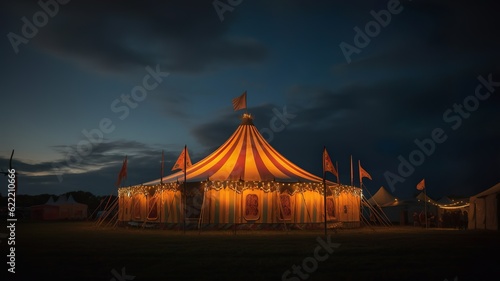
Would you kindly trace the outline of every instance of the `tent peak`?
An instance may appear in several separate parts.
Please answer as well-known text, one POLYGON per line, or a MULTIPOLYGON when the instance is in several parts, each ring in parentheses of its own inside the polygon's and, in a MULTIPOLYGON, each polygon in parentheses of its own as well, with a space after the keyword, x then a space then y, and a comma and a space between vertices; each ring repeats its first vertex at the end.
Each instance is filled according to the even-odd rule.
POLYGON ((244 113, 242 116, 242 121, 241 125, 254 125, 253 122, 253 116, 249 113, 244 113))

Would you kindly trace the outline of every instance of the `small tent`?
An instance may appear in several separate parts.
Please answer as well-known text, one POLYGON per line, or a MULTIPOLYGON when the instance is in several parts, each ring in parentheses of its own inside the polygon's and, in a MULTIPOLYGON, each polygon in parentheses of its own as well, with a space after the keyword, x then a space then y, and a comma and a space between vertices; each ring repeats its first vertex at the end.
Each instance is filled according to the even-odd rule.
POLYGON ((468 228, 471 229, 476 229, 499 230, 499 224, 498 220, 500 216, 499 202, 500 198, 500 183, 498 183, 490 188, 473 196, 470 197, 468 228))
POLYGON ((368 201, 371 205, 383 207, 396 206, 398 205, 398 199, 387 191, 383 186, 379 188, 379 189, 375 194, 368 199, 368 201))
POLYGON ((30 208, 31 219, 38 220, 55 220, 59 219, 59 207, 55 205, 55 202, 52 196, 51 196, 45 204, 38 205, 32 206, 30 208))
POLYGON ((403 200, 391 194, 386 188, 382 186, 379 190, 368 199, 367 202, 370 206, 376 207, 384 213, 382 215, 392 223, 398 223, 402 225, 410 224, 409 211, 417 211, 419 208, 418 203, 415 199, 407 200, 403 200))
POLYGON ((52 196, 48 200, 45 204, 31 206, 31 218, 37 220, 55 220, 68 219, 70 220, 85 219, 87 216, 88 205, 76 202, 71 195, 67 196, 62 195, 57 198, 55 201, 52 196))
POLYGON ((424 193, 426 192, 421 192, 414 197, 401 199, 391 194, 383 185, 380 189, 367 200, 367 205, 379 208, 391 223, 398 223, 402 225, 407 225, 411 224, 416 225, 421 225, 420 219, 419 217, 415 224, 415 216, 419 216, 426 208, 429 215, 435 215, 438 213, 439 203, 424 193))

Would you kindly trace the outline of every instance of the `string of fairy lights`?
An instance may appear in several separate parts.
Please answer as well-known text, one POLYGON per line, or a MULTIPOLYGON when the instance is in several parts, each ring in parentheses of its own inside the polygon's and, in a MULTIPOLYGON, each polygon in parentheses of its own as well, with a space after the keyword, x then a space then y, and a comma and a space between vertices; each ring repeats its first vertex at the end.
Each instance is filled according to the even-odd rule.
MULTIPOLYGON (((434 202, 429 199, 428 198, 427 203, 444 209, 455 209, 459 208, 468 207, 469 206, 469 202, 462 200, 456 200, 458 201, 452 200, 453 201, 452 203, 442 204, 435 202, 434 202)), ((425 200, 418 199, 419 202, 425 200)))
MULTIPOLYGON (((218 181, 206 180, 200 182, 200 186, 206 191, 213 189, 218 191, 224 189, 228 189, 241 193, 246 190, 250 190, 259 189, 265 192, 274 192, 276 191, 292 195, 298 192, 309 191, 315 191, 321 194, 324 192, 324 187, 322 183, 310 182, 292 182, 294 183, 271 181, 233 181, 229 180, 223 181, 218 181)), ((144 195, 151 196, 164 191, 172 191, 174 192, 182 190, 183 184, 178 182, 172 182, 153 185, 140 185, 118 188, 118 196, 127 196, 129 197, 140 194, 144 195)), ((344 193, 350 194, 354 196, 362 196, 362 191, 360 188, 352 186, 339 184, 334 184, 326 186, 330 191, 329 193, 336 197, 344 193)))

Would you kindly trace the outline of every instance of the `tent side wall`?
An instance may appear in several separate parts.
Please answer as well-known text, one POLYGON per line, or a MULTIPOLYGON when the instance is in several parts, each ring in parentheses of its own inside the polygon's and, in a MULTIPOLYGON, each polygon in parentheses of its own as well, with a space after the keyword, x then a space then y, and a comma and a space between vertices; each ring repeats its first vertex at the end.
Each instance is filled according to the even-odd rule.
POLYGON ((489 194, 485 199, 487 214, 486 212, 485 225, 486 229, 491 230, 499 230, 498 225, 498 202, 499 194, 489 194))
POLYGON ((49 205, 36 205, 38 206, 34 206, 30 207, 30 213, 31 213, 30 217, 35 220, 58 220, 59 218, 59 206, 49 205))
POLYGON ((163 190, 152 195, 137 194, 129 196, 125 195, 120 196, 119 203, 119 210, 118 219, 123 222, 127 222, 131 221, 142 222, 146 221, 151 222, 176 223, 181 222, 181 208, 182 204, 180 191, 163 190))
MULTIPOLYGON (((276 191, 267 191, 260 188, 249 188, 239 192, 231 188, 208 189, 204 192, 197 188, 189 189, 186 200, 187 206, 187 223, 200 222, 204 224, 222 225, 233 224, 297 224, 324 223, 324 198, 322 194, 314 190, 298 191, 292 194, 287 191, 282 192, 276 191)), ((122 222, 144 222, 174 224, 183 223, 183 199, 181 190, 160 190, 151 194, 137 192, 133 194, 121 194, 119 200, 118 220, 122 222)), ((360 212, 360 196, 349 192, 340 192, 327 197, 327 221, 346 222, 350 226, 359 226, 360 212)))
POLYGON ((265 192, 261 189, 251 190, 245 190, 240 193, 230 189, 223 189, 219 190, 211 189, 204 193, 204 205, 202 211, 202 223, 215 224, 227 224, 236 223, 238 224, 251 222, 258 223, 277 223, 276 215, 277 213, 276 206, 276 192, 265 192))
POLYGON ((323 196, 317 192, 313 191, 303 191, 301 192, 296 192, 293 196, 295 200, 295 204, 292 222, 297 223, 312 223, 319 222, 324 220, 323 211, 323 207, 324 205, 323 200, 323 196))
POLYGON ((469 216, 468 225, 468 229, 484 229, 484 200, 475 197, 471 197, 470 199, 469 216))
POLYGON ((476 229, 499 230, 500 206, 500 182, 492 187, 480 193, 470 197, 469 218, 468 229, 476 229))
POLYGON ((359 223, 360 217, 360 211, 361 201, 360 197, 347 192, 342 192, 336 197, 336 205, 335 203, 336 209, 337 219, 338 221, 350 223, 355 222, 359 223))
MULTIPOLYGON (((204 205, 202 212, 202 223, 215 224, 228 224, 235 223, 239 224, 252 223, 295 223, 299 224, 308 223, 320 223, 324 222, 324 200, 323 195, 315 191, 309 191, 297 192, 292 195, 285 192, 281 193, 276 191, 268 192, 258 189, 253 190, 247 189, 240 193, 230 189, 212 190, 205 192, 204 205)), ((341 193, 339 196, 327 196, 327 220, 332 221, 340 221, 350 223, 359 224, 360 208, 360 197, 346 193, 341 193), (333 202, 328 206, 328 201, 333 202)))
POLYGON ((470 200, 469 218, 468 229, 479 229, 498 230, 498 199, 497 194, 493 194, 478 198, 473 196, 470 200))

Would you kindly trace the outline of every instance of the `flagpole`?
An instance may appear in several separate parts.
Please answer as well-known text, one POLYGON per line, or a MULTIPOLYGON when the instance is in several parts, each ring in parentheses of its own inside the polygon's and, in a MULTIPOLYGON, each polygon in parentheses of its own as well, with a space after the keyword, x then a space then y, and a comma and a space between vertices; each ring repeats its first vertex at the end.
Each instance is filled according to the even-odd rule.
POLYGON ((427 189, 425 185, 424 187, 424 196, 425 200, 424 204, 425 216, 425 227, 428 228, 427 213, 427 200, 426 189, 427 189))
POLYGON ((363 188, 362 185, 363 187, 362 182, 361 170, 360 166, 361 168, 360 164, 360 160, 358 160, 358 171, 360 174, 360 180, 359 178, 360 182, 360 186, 361 190, 363 188))
POLYGON ((336 165, 337 177, 337 181, 338 185, 340 185, 339 172, 338 165, 338 161, 336 161, 336 165))
POLYGON ((326 148, 324 145, 323 156, 323 178, 324 196, 324 225, 325 239, 327 239, 327 211, 326 204, 327 200, 326 187, 326 181, 325 176, 326 178, 325 163, 324 154, 326 150, 326 148))
POLYGON ((187 145, 185 145, 184 152, 184 216, 183 214, 184 219, 183 226, 184 233, 185 235, 186 227, 186 206, 187 202, 186 185, 186 165, 187 149, 187 145))
POLYGON ((163 180, 164 168, 164 151, 162 150, 161 168, 161 172, 160 183, 163 184, 163 180))
POLYGON ((354 186, 353 179, 353 168, 352 155, 350 156, 350 160, 351 176, 351 184, 352 188, 354 186))
MULTIPOLYGON (((163 181, 164 167, 164 152, 162 149, 161 167, 161 173, 160 180, 160 184, 163 185, 163 181)), ((161 200, 159 206, 160 206, 159 210, 160 210, 159 214, 160 228, 162 228, 162 218, 163 220, 161 213, 162 215, 162 211, 163 195, 163 189, 161 192, 161 200)))
POLYGON ((248 114, 247 105, 247 93, 246 95, 247 91, 246 89, 244 93, 245 93, 245 113, 248 114))

